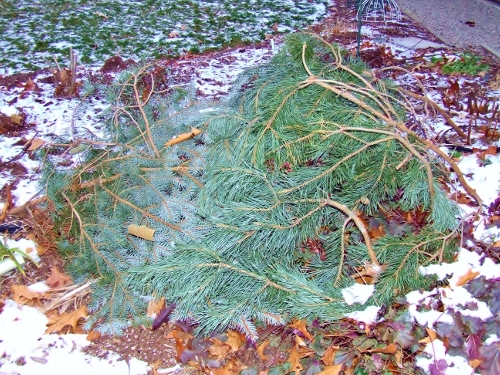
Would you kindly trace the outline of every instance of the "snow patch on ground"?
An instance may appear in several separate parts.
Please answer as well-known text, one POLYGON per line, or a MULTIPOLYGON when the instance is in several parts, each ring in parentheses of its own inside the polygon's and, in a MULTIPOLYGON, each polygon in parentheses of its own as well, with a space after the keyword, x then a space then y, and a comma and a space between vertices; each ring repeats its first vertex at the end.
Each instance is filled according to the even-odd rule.
POLYGON ((452 356, 446 353, 446 348, 441 340, 435 338, 435 340, 427 344, 424 350, 428 357, 420 356, 417 358, 416 365, 423 369, 427 369, 428 372, 434 374, 436 373, 446 375, 465 375, 474 373, 474 369, 470 367, 466 358, 459 356, 452 356), (444 373, 439 367, 439 361, 443 360, 446 367, 444 373), (431 372, 430 367, 436 366, 436 370, 431 372))
POLYGON ((370 298, 374 291, 374 285, 367 285, 355 283, 355 284, 349 287, 342 289, 342 294, 345 301, 348 305, 352 305, 355 303, 359 303, 364 304, 370 298))
POLYGON ((116 356, 111 356, 107 359, 101 359, 84 354, 81 349, 90 344, 86 339, 86 335, 80 334, 54 335, 45 335, 46 325, 48 321, 47 317, 33 307, 17 305, 13 300, 7 300, 0 316, 0 353, 4 354, 0 358, 0 373, 6 375, 28 375, 37 374, 66 375, 70 373, 74 375, 86 375, 90 373, 116 375, 130 374, 143 375, 151 368, 144 362, 134 359, 127 363, 116 356))

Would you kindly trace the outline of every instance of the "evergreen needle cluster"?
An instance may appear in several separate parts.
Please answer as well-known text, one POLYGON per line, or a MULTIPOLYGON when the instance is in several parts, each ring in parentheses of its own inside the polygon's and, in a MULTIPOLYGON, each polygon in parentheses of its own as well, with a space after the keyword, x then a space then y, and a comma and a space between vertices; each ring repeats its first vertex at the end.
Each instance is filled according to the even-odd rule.
POLYGON ((255 339, 257 323, 281 324, 295 318, 335 319, 363 306, 345 304, 341 290, 357 281, 375 283, 375 293, 368 303, 389 303, 395 296, 430 283, 417 270, 430 262, 444 260, 455 246, 456 208, 437 183, 441 168, 424 143, 405 126, 407 104, 390 83, 375 79, 362 63, 347 61, 345 54, 317 37, 306 34, 290 35, 281 51, 270 63, 246 71, 239 78, 228 101, 205 110, 192 106, 175 108, 176 98, 151 95, 146 102, 135 93, 138 73, 128 73, 114 89, 114 107, 108 143, 92 143, 81 166, 71 171, 47 165, 46 186, 62 223, 70 226, 78 241, 71 247, 72 269, 82 277, 99 277, 101 287, 94 294, 93 308, 114 322, 142 316, 141 296, 163 296, 177 304, 173 319, 195 320, 203 333, 234 326, 255 339), (417 212, 423 213, 424 220, 404 231, 388 233, 376 241, 370 234, 370 217, 417 212), (156 230, 154 241, 142 240, 126 233, 130 223, 143 224, 156 230), (163 146, 171 136, 189 131, 190 126, 205 130, 202 136, 171 146, 163 146))

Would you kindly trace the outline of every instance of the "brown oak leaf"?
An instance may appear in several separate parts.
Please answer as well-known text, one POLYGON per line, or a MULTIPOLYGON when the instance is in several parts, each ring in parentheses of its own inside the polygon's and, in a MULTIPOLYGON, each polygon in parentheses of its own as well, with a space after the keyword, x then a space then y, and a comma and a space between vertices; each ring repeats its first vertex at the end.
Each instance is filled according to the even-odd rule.
POLYGON ((230 346, 223 342, 217 339, 211 339, 212 344, 213 345, 208 348, 208 350, 211 356, 215 357, 218 359, 224 359, 230 352, 231 354, 231 346, 230 346))
POLYGON ((313 336, 308 332, 307 328, 307 324, 305 320, 293 320, 293 322, 292 323, 288 325, 288 327, 297 329, 299 331, 303 334, 306 339, 311 340, 312 340, 313 336))
POLYGON ((323 370, 316 375, 338 375, 342 369, 344 365, 342 362, 342 364, 327 366, 325 366, 323 370))
POLYGON ((11 287, 11 294, 12 292, 11 298, 16 302, 22 305, 27 304, 31 305, 40 303, 40 299, 44 297, 44 293, 35 292, 31 291, 26 285, 17 285, 13 284, 11 287))
POLYGON ((65 286, 73 284, 73 282, 72 278, 68 275, 61 272, 60 272, 56 266, 55 266, 51 268, 51 273, 49 277, 45 282, 45 284, 46 284, 52 288, 56 288, 65 286))
POLYGON ((240 332, 233 330, 228 330, 227 335, 228 339, 224 343, 230 346, 232 351, 234 352, 238 350, 243 344, 245 341, 245 336, 240 333, 240 332))
POLYGON ((60 332, 64 328, 70 325, 70 331, 75 333, 77 326, 80 319, 85 319, 87 316, 87 308, 85 304, 78 309, 70 313, 65 313, 55 318, 55 321, 48 323, 48 327, 45 333, 48 334, 56 332, 60 332))
POLYGON ((456 286, 462 286, 466 284, 470 281, 477 277, 480 273, 478 272, 473 272, 472 269, 469 269, 466 273, 460 277, 459 278, 456 283, 456 286))

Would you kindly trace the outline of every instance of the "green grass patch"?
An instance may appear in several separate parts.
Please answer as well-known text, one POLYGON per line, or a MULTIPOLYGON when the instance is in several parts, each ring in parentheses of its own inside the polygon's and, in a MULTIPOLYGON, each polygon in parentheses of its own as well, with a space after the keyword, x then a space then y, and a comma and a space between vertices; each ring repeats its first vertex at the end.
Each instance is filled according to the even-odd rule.
POLYGON ((40 1, 21 0, 16 2, 4 0, 2 7, 3 16, 0 20, 0 46, 3 52, 0 58, 0 70, 19 71, 28 70, 34 66, 45 67, 51 65, 53 53, 61 63, 68 60, 70 45, 81 60, 89 64, 99 64, 116 53, 125 58, 156 58, 166 56, 178 56, 189 51, 201 52, 239 43, 249 43, 262 40, 263 35, 275 33, 273 26, 277 21, 280 32, 287 32, 304 27, 325 14, 327 2, 323 0, 297 0, 292 3, 285 0, 244 0, 237 3, 227 0, 201 2, 194 0, 154 0, 125 2, 114 0, 96 2, 77 0, 70 2, 66 0, 40 1))

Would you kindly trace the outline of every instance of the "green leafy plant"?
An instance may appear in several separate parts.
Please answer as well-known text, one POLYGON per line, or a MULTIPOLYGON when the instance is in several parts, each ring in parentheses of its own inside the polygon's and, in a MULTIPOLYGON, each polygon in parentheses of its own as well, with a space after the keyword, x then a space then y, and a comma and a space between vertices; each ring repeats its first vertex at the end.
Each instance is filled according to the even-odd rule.
POLYGON ((35 259, 34 259, 23 251, 17 248, 12 248, 5 245, 0 241, 0 261, 11 260, 14 264, 18 271, 25 275, 25 272, 23 268, 21 263, 17 260, 16 254, 18 254, 29 259, 31 261, 38 267, 39 266, 35 259))
POLYGON ((451 59, 451 60, 444 55, 442 57, 432 56, 431 59, 431 63, 435 65, 440 66, 443 74, 466 74, 472 76, 474 76, 481 72, 488 70, 489 66, 484 63, 480 63, 481 57, 473 54, 469 52, 465 52, 460 54, 458 58, 451 59))

